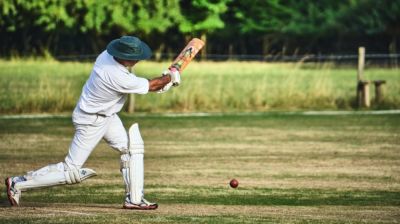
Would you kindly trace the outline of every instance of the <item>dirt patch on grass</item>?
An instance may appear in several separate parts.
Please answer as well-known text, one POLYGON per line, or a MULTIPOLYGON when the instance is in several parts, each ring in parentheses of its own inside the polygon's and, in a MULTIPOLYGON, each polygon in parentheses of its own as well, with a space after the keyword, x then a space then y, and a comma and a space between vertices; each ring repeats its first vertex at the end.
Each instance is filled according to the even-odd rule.
POLYGON ((379 222, 396 222, 400 217, 400 208, 387 206, 381 207, 359 206, 324 206, 314 207, 292 206, 246 206, 206 205, 170 204, 161 204, 158 210, 152 211, 139 211, 122 209, 122 206, 117 204, 104 205, 98 204, 39 204, 31 205, 27 204, 21 207, 12 208, 8 207, 0 207, 0 217, 9 218, 45 218, 50 217, 87 216, 96 216, 107 215, 124 216, 133 213, 150 213, 154 215, 167 216, 225 216, 252 217, 272 217, 280 219, 313 220, 319 220, 324 221, 333 220, 338 221, 379 222))

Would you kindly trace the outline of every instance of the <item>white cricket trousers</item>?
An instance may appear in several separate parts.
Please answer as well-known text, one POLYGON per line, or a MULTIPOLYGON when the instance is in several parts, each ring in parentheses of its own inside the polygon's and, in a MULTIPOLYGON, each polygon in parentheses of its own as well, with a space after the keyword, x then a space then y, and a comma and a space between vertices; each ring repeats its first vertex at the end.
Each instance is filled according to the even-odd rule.
POLYGON ((100 115, 85 113, 77 107, 74 111, 72 118, 75 129, 75 134, 71 143, 68 154, 65 159, 65 163, 70 167, 80 169, 86 161, 93 150, 102 138, 114 149, 120 151, 128 150, 128 135, 118 115, 116 114, 108 117, 100 115))

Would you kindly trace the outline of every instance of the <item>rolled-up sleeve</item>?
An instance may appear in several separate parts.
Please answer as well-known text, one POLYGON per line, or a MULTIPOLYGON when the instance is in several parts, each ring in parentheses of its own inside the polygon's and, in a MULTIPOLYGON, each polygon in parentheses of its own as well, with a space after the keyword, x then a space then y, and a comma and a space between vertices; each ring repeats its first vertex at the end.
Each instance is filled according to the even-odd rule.
POLYGON ((120 93, 146 94, 149 92, 149 82, 146 78, 138 77, 135 74, 122 72, 119 70, 114 70, 108 69, 104 70, 96 67, 94 69, 104 81, 104 84, 113 90, 120 93))
POLYGON ((149 91, 149 80, 144 78, 138 77, 132 74, 124 81, 119 85, 121 94, 122 93, 128 93, 143 94, 147 94, 149 91))

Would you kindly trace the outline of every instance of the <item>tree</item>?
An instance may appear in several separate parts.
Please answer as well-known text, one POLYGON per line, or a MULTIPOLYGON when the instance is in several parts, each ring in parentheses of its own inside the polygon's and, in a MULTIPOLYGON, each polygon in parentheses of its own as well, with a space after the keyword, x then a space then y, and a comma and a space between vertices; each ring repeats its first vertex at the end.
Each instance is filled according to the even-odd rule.
POLYGON ((393 53, 397 53, 396 47, 400 34, 400 1, 394 1, 384 0, 380 1, 366 0, 361 1, 356 1, 351 4, 347 11, 342 14, 340 21, 344 29, 343 31, 349 36, 371 36, 385 34, 391 38, 388 48, 389 52, 393 53))
POLYGON ((104 46, 110 39, 118 37, 125 34, 132 34, 139 35, 145 39, 149 37, 151 33, 164 33, 169 28, 176 25, 181 18, 178 0, 171 0, 167 1, 159 0, 119 0, 107 1, 85 0, 63 1, 41 0, 43 1, 27 0, 4 0, 0 2, 0 9, 2 13, 0 16, 0 30, 3 35, 0 37, 3 43, 2 50, 3 52, 10 48, 15 49, 19 52, 29 52, 38 53, 49 52, 56 53, 65 50, 77 49, 80 54, 85 51, 92 52, 98 52, 99 46, 104 46), (66 45, 69 49, 61 49, 66 45))
MULTIPOLYGON (((224 28, 225 24, 221 19, 221 15, 228 10, 227 5, 231 0, 195 0, 191 1, 187 0, 183 0, 181 3, 183 18, 179 26, 179 30, 189 39, 191 34, 195 36, 200 35, 202 40, 206 42, 207 34, 213 33, 215 30, 219 29, 224 28)), ((204 59, 206 54, 206 49, 203 49, 201 53, 204 59)), ((209 43, 205 46, 210 47, 209 43)))
POLYGON ((244 34, 254 34, 262 36, 264 54, 268 53, 273 45, 279 43, 283 44, 282 53, 284 53, 292 41, 296 42, 302 38, 306 38, 310 44, 326 35, 330 35, 333 27, 337 26, 336 22, 337 10, 344 4, 339 1, 331 1, 327 0, 315 1, 300 1, 290 0, 286 1, 278 0, 269 0, 267 1, 259 0, 245 2, 239 1, 234 7, 235 16, 239 22, 239 30, 244 34))
POLYGON ((22 52, 25 52, 33 48, 34 52, 41 51, 49 47, 52 41, 57 38, 54 33, 61 29, 67 29, 74 26, 74 20, 68 14, 66 10, 66 2, 62 1, 39 1, 5 0, 0 3, 0 9, 2 13, 0 17, 1 32, 6 35, 1 38, 7 44, 4 47, 16 49, 22 52))
POLYGON ((192 36, 200 37, 204 40, 208 39, 206 46, 208 51, 202 50, 203 58, 207 51, 212 53, 269 54, 284 54, 334 52, 354 52, 354 46, 365 44, 380 51, 396 52, 400 34, 400 0, 349 0, 335 1, 327 0, 309 1, 287 0, 255 0, 251 1, 239 0, 111 0, 107 1, 85 0, 56 1, 51 0, 1 0, 0 5, 0 42, 0 51, 3 56, 44 54, 49 53, 53 55, 84 54, 98 54, 109 41, 122 35, 138 35, 154 48, 157 56, 169 46, 169 52, 181 45, 185 38, 187 42, 192 36))

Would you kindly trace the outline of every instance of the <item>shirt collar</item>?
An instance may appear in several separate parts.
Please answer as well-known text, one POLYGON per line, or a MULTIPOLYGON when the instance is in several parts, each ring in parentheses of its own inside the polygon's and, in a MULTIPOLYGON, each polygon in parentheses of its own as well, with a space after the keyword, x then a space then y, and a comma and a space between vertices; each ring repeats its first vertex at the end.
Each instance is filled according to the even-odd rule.
POLYGON ((111 63, 121 70, 126 73, 130 73, 128 69, 124 66, 115 60, 114 57, 107 52, 106 51, 107 56, 111 63))

